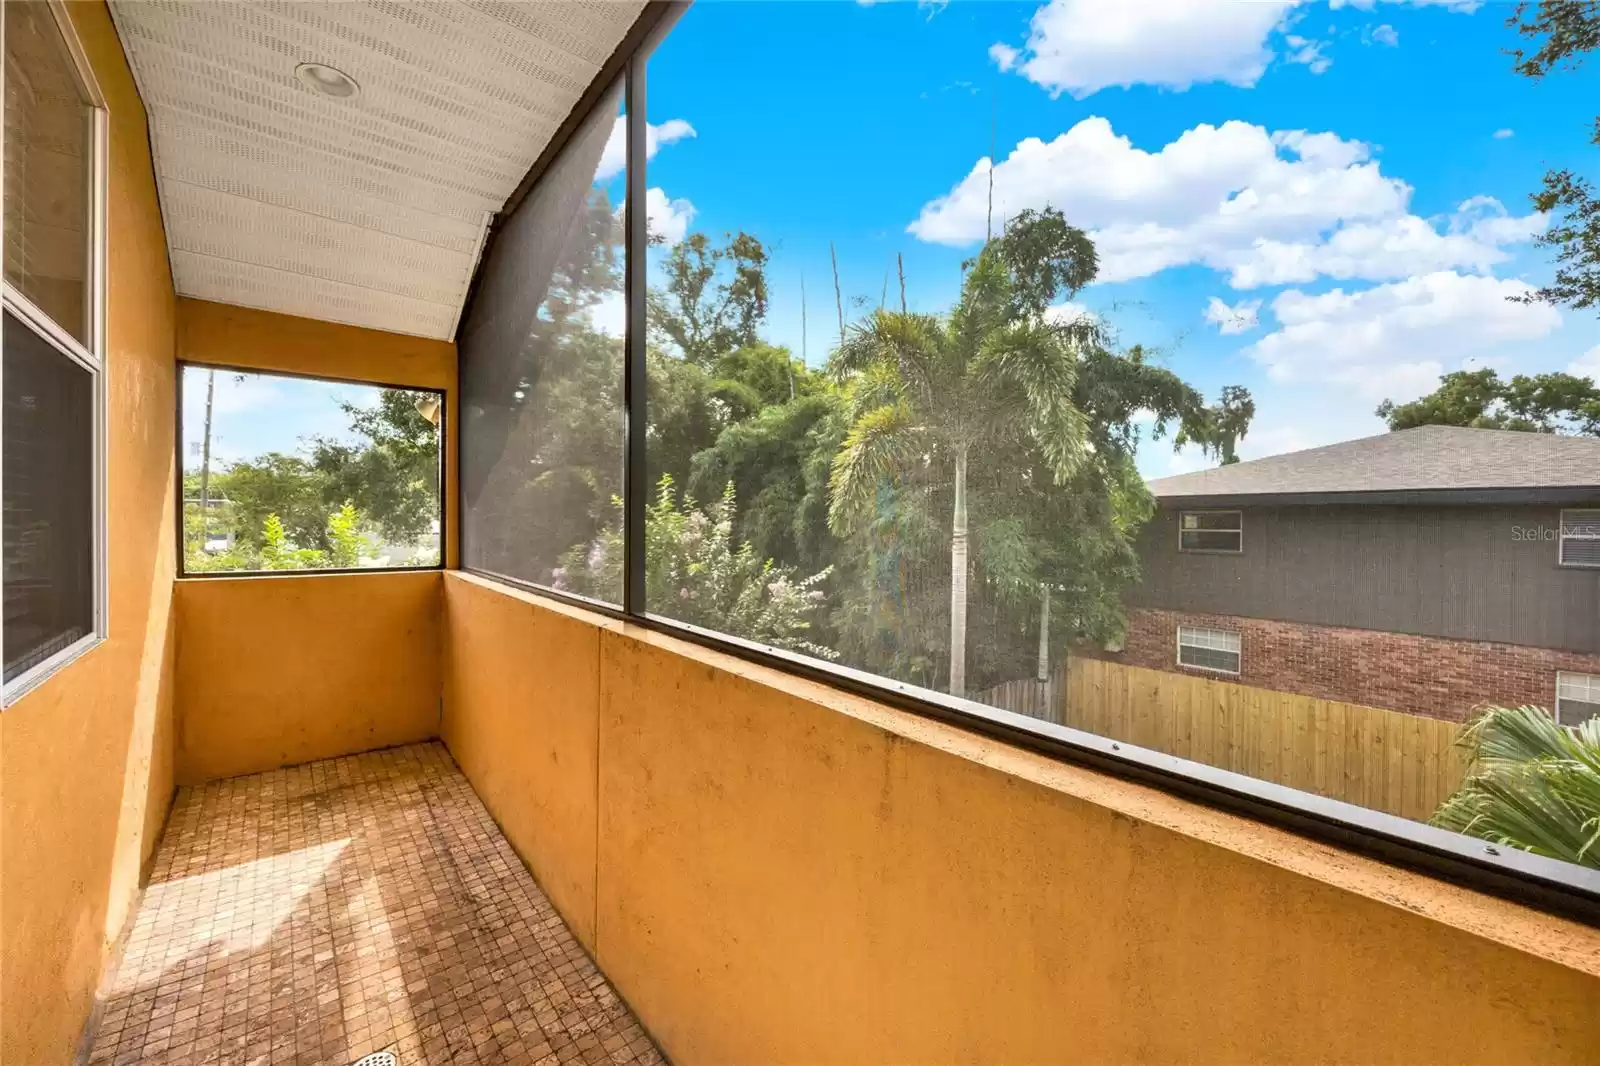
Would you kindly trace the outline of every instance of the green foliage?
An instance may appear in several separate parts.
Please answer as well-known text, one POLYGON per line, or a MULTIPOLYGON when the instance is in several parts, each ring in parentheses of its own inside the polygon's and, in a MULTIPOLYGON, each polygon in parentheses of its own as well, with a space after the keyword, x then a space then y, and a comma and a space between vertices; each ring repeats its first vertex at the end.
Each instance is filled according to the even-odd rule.
MULTIPOLYGON (((825 606, 825 594, 819 586, 828 578, 829 569, 798 580, 792 567, 780 566, 758 554, 749 542, 736 543, 733 532, 737 496, 731 482, 711 507, 702 510, 687 496, 680 505, 671 477, 661 478, 656 500, 646 511, 646 601, 650 608, 685 622, 757 642, 829 659, 837 658, 836 652, 811 640, 812 616, 825 606)), ((557 579, 557 587, 615 601, 621 588, 622 558, 621 500, 617 500, 617 520, 590 544, 569 551, 557 579)))
POLYGON ((272 452, 212 470, 207 488, 211 505, 205 522, 199 517, 200 473, 185 472, 185 569, 189 572, 355 566, 382 550, 378 544, 411 545, 429 533, 439 514, 439 429, 419 411, 419 403, 435 394, 401 389, 382 389, 375 407, 343 406, 356 443, 317 438, 306 443, 308 457, 272 452), (205 538, 233 535, 226 551, 205 551, 205 538), (352 516, 360 528, 347 531, 341 523, 352 516), (351 561, 330 564, 332 556, 351 561), (335 541, 335 529, 345 541, 335 541))
POLYGON ((1592 718, 1573 730, 1559 726, 1541 707, 1490 707, 1465 731, 1460 742, 1472 752, 1472 766, 1463 785, 1433 816, 1431 824, 1492 842, 1600 870, 1600 718, 1592 718))
POLYGON ((433 394, 399 389, 382 389, 374 409, 343 404, 352 431, 363 439, 354 446, 323 438, 314 441, 310 465, 320 478, 319 495, 324 508, 333 500, 353 501, 388 542, 410 544, 429 531, 438 514, 440 459, 438 428, 420 413, 418 405, 433 394))
POLYGON ((1600 436, 1600 387, 1591 379, 1560 372, 1516 376, 1504 382, 1493 368, 1474 371, 1459 371, 1443 375, 1437 390, 1413 402, 1398 405, 1386 399, 1375 412, 1387 421, 1391 431, 1426 425, 1443 425, 1577 435, 1600 436))
POLYGON ((341 508, 329 520, 327 530, 328 550, 327 555, 328 565, 337 568, 353 568, 359 566, 364 553, 370 553, 375 546, 372 539, 361 532, 362 516, 348 499, 341 508))
POLYGON ((960 299, 948 317, 880 311, 852 329, 829 366, 844 392, 846 430, 831 466, 829 524, 851 566, 843 572, 838 645, 848 659, 869 669, 934 685, 942 664, 953 688, 965 685, 965 670, 950 659, 952 641, 965 641, 978 686, 1027 675, 1039 638, 1030 628, 1043 584, 1056 591, 1051 624, 1062 640, 1109 639, 1122 631, 1121 595, 1139 573, 1132 541, 1153 507, 1133 464, 1138 419, 1153 411, 1156 437, 1173 428, 1176 444, 1194 442, 1227 461, 1255 411, 1247 390, 1231 386, 1216 407, 1138 348, 1114 353, 1093 317, 1056 322, 1045 310, 1093 278, 1096 263, 1092 243, 1054 210, 1022 213, 968 265, 960 299), (970 581, 959 588, 960 556, 971 540, 970 581), (965 634, 967 615, 981 621, 965 634))
MULTIPOLYGON (((1542 189, 1530 197, 1536 210, 1560 215, 1537 242, 1556 251, 1557 268, 1553 282, 1524 298, 1583 309, 1600 306, 1600 201, 1591 182, 1566 168, 1545 173, 1542 189)), ((1523 0, 1506 22, 1527 40, 1540 42, 1532 53, 1520 48, 1512 50, 1516 72, 1537 80, 1560 68, 1576 69, 1582 66, 1588 54, 1600 46, 1600 0, 1523 0)), ((1600 116, 1596 117, 1590 141, 1600 146, 1600 116)))
POLYGON ((687 361, 704 366, 725 352, 760 343, 756 331, 766 317, 768 296, 765 271, 769 256, 761 241, 742 231, 736 235, 725 235, 725 244, 716 248, 704 233, 692 234, 671 249, 659 267, 667 279, 664 288, 649 291, 649 325, 659 343, 671 344, 687 361))
POLYGON ((330 565, 327 553, 316 549, 302 548, 289 540, 282 522, 276 514, 270 514, 264 522, 261 537, 260 570, 293 570, 325 568, 330 565))

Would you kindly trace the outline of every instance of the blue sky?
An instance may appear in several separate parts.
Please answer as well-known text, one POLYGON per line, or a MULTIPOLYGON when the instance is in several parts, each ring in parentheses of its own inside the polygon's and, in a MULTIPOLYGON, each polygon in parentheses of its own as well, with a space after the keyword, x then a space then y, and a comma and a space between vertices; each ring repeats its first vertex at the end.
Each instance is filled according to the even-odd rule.
MULTIPOLYGON (((270 452, 307 455, 302 445, 313 436, 351 442, 357 439, 349 430, 349 419, 340 405, 343 401, 367 408, 377 404, 378 387, 263 374, 220 370, 216 371, 212 416, 212 453, 214 462, 228 463, 270 452)), ((183 376, 183 462, 185 470, 200 470, 209 368, 188 365, 183 376)))
MULTIPOLYGON (((1549 278, 1548 252, 1528 242, 1544 225, 1526 199, 1550 165, 1600 174, 1587 139, 1600 97, 1600 66, 1532 82, 1511 72, 1509 5, 1392 2, 1211 4, 1188 0, 1054 0, 1050 3, 696 3, 649 64, 649 123, 659 128, 648 174, 657 230, 749 231, 772 247, 770 339, 801 351, 801 278, 807 291, 807 358, 820 364, 837 334, 828 241, 835 241, 848 318, 876 306, 897 252, 904 255, 910 306, 941 311, 957 296, 960 262, 981 243, 992 136, 996 217, 1053 203, 1096 237, 1105 276, 1076 301, 1113 327, 1123 342, 1155 346, 1173 369, 1212 396, 1224 383, 1246 384, 1256 396, 1259 416, 1242 452, 1248 458, 1381 431, 1372 410, 1381 398, 1410 399, 1430 389, 1441 371, 1488 364, 1509 372, 1576 369, 1600 374, 1600 318, 1506 299, 1549 278)), ((1204 461, 1161 445, 1140 451, 1147 477, 1196 468, 1204 461)))

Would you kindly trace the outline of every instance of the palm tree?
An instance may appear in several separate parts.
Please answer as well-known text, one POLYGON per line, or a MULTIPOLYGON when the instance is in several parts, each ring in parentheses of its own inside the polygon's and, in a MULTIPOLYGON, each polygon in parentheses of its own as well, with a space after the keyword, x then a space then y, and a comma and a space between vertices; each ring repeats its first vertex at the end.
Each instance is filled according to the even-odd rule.
POLYGON ((1557 724, 1545 709, 1525 706, 1515 708, 1491 707, 1464 732, 1460 743, 1472 750, 1472 770, 1460 789, 1435 812, 1430 824, 1508 846, 1600 870, 1600 716, 1571 729, 1557 724))
POLYGON ((1064 485, 1084 461, 1089 427, 1074 400, 1079 348, 1096 342, 1097 327, 1086 315, 1069 322, 1053 321, 1047 310, 1060 293, 1069 297, 1094 278, 1096 263, 1092 242, 1053 210, 1022 213, 970 263, 959 302, 948 317, 879 309, 863 324, 851 328, 832 361, 831 370, 849 386, 852 424, 832 467, 829 525, 843 535, 869 517, 880 486, 922 477, 951 479, 949 692, 961 696, 965 690, 969 557, 968 470, 1011 445, 1024 444, 1042 460, 1044 476, 1064 485))

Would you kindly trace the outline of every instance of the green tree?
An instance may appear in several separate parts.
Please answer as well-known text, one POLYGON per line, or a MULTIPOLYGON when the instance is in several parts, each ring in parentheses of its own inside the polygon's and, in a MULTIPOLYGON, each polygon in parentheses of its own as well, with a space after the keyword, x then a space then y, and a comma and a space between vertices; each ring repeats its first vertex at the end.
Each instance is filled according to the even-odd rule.
POLYGON ((1600 388, 1592 379, 1559 372, 1515 376, 1506 382, 1492 368, 1444 374, 1436 391, 1411 402, 1400 405, 1386 399, 1375 411, 1395 431, 1425 425, 1442 425, 1562 434, 1600 436, 1600 388))
POLYGON ((212 476, 210 491, 213 499, 224 499, 237 541, 252 549, 261 549, 264 526, 269 516, 275 516, 293 542, 316 547, 321 546, 329 509, 325 496, 324 476, 304 458, 271 451, 250 460, 241 460, 212 476))
POLYGON ((320 496, 324 511, 352 501, 367 520, 391 543, 413 543, 430 529, 439 514, 441 453, 438 427, 421 412, 420 405, 435 399, 435 394, 387 387, 379 392, 378 403, 370 408, 347 403, 341 404, 357 442, 349 444, 324 437, 313 440, 309 465, 319 479, 320 496))
POLYGON ((703 366, 731 350, 760 343, 756 332, 766 317, 768 296, 765 270, 770 255, 758 239, 741 231, 735 235, 725 235, 725 243, 718 248, 704 233, 695 233, 671 248, 658 267, 666 280, 664 287, 648 292, 648 326, 656 343, 674 348, 687 360, 703 366))
POLYGON ((363 552, 370 552, 374 546, 369 538, 361 532, 362 517, 353 504, 348 500, 330 517, 327 528, 328 552, 328 565, 338 568, 353 568, 359 566, 363 552))
MULTIPOLYGON (((829 659, 837 658, 835 651, 811 640, 812 617, 825 606, 825 595, 819 586, 827 579, 828 570, 797 579, 794 570, 761 557, 749 542, 737 543, 733 534, 737 495, 731 483, 711 506, 703 510, 689 497, 680 502, 671 479, 663 476, 645 516, 647 603, 676 619, 757 642, 829 659)), ((622 583, 621 500, 617 500, 617 520, 588 545, 572 549, 557 576, 557 587, 587 595, 614 598, 622 583)))
POLYGON ((1436 826, 1571 863, 1600 869, 1600 718, 1592 718, 1576 728, 1563 728, 1542 707, 1490 708, 1465 731, 1460 742, 1472 752, 1471 770, 1460 789, 1441 806, 1430 821, 1436 826))
MULTIPOLYGON (((1600 200, 1591 181, 1566 168, 1547 171, 1541 190, 1530 197, 1536 209, 1545 213, 1559 212, 1560 217, 1537 241, 1556 250, 1557 268, 1553 282, 1523 298, 1579 308, 1600 307, 1600 200)), ((1588 53, 1600 46, 1600 0, 1522 0, 1507 21, 1526 40, 1539 42, 1535 50, 1512 49, 1515 71, 1537 81, 1558 68, 1576 69, 1582 66, 1588 53)), ((1596 116, 1590 142, 1600 146, 1600 116, 1596 116)))
POLYGON ((987 245, 969 267, 959 302, 948 317, 878 310, 865 324, 853 328, 832 359, 833 372, 851 385, 851 426, 832 468, 830 522, 842 534, 870 520, 883 484, 905 481, 920 467, 950 478, 950 608, 948 692, 965 693, 969 561, 968 476, 973 459, 983 463, 997 446, 1028 437, 1044 459, 1043 475, 1058 486, 1068 481, 1084 457, 1087 432, 1085 417, 1072 401, 1077 369, 1074 347, 1091 341, 1093 327, 1082 320, 1066 324, 1049 322, 1043 313, 1062 287, 1069 296, 1094 276, 1093 246, 1055 213, 1022 213, 1001 240, 987 245))
POLYGON ((290 539, 283 523, 277 514, 269 514, 263 523, 260 541, 260 568, 267 570, 294 570, 323 568, 328 565, 327 554, 321 550, 300 547, 290 539))
MULTIPOLYGON (((1071 296, 1096 275, 1095 252, 1087 236, 1049 209, 1023 212, 968 265, 960 300, 948 317, 880 311, 850 332, 830 366, 848 391, 849 430, 833 463, 829 520, 835 534, 865 540, 872 582, 890 594, 857 606, 845 628, 886 624, 926 650, 928 612, 901 608, 922 593, 910 588, 908 559, 928 548, 936 521, 948 529, 948 688, 954 695, 966 692, 972 539, 976 533, 979 591, 990 605, 983 633, 1008 645, 1027 645, 1017 638, 1016 619, 1065 570, 1077 608, 1063 614, 1068 624, 1101 630, 1119 624, 1112 590, 1137 572, 1130 540, 1151 506, 1132 464, 1135 413, 1155 410, 1157 434, 1174 427, 1179 439, 1228 457, 1254 410, 1247 391, 1235 389, 1214 409, 1172 373, 1147 361, 1139 348, 1121 357, 1107 350, 1102 329, 1088 316, 1062 323, 1046 313, 1060 296, 1071 296)), ((931 655, 902 647, 895 652, 903 669, 924 671, 931 655)))

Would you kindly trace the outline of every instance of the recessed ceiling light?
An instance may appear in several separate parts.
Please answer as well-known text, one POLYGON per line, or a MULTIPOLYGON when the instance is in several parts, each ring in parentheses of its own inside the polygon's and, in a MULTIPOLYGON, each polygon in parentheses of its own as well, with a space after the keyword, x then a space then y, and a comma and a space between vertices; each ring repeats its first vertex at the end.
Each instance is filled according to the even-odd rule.
POLYGON ((318 63, 301 63, 296 68, 295 73, 298 80, 319 94, 338 99, 350 99, 359 95, 359 86, 351 76, 331 66, 318 63))

